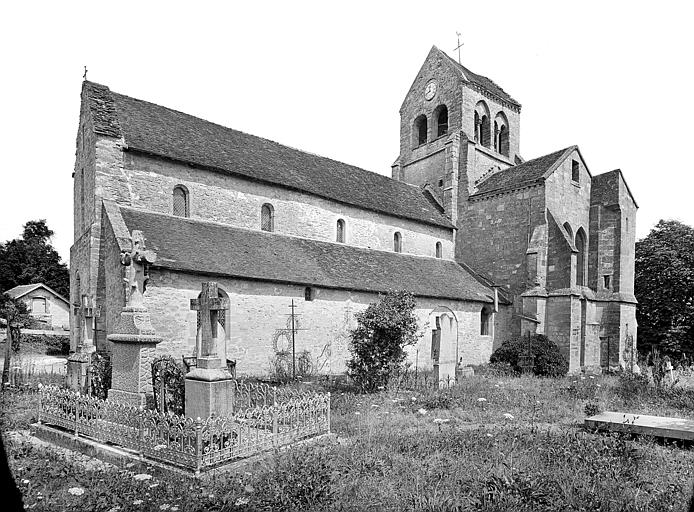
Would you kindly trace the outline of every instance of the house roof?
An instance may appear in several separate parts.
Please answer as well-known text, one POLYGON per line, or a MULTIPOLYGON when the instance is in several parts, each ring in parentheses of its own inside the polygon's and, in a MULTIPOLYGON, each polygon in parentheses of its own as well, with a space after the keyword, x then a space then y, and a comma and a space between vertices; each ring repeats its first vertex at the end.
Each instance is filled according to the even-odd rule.
POLYGON ((488 92, 520 108, 521 107, 520 103, 513 98, 492 80, 482 75, 476 74, 449 56, 444 52, 435 47, 434 47, 452 63, 458 70, 462 72, 465 79, 470 82, 482 88, 488 92))
POLYGON ((493 302, 493 291, 483 285, 455 261, 376 250, 234 227, 203 221, 166 215, 124 207, 105 209, 112 223, 118 225, 122 220, 110 218, 119 213, 128 231, 141 230, 146 238, 146 247, 157 252, 157 259, 153 266, 177 271, 328 288, 372 292, 386 292, 390 290, 407 290, 418 296, 484 302, 493 302))
POLYGON ((233 174, 312 194, 346 204, 398 217, 452 229, 454 225, 426 199, 419 188, 354 166, 285 146, 276 142, 228 128, 178 111, 110 91, 107 86, 85 81, 83 85, 86 92, 96 133, 109 136, 123 137, 128 149, 192 164, 209 169, 233 174))
POLYGON ((477 192, 470 197, 472 198, 489 194, 512 190, 542 182, 550 175, 569 153, 577 148, 577 146, 572 146, 538 158, 524 162, 520 164, 506 169, 493 174, 479 184, 477 192))
POLYGON ((45 289, 59 299, 63 301, 67 304, 70 302, 64 297, 53 289, 42 283, 37 283, 35 284, 23 285, 19 285, 6 291, 5 293, 12 298, 17 299, 22 297, 40 288, 45 289))

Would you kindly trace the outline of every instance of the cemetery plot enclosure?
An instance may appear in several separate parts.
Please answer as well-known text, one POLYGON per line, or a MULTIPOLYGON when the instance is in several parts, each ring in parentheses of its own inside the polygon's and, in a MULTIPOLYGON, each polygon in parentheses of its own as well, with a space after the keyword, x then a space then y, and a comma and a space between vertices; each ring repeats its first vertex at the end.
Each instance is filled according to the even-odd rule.
POLYGON ((103 443, 111 443, 137 452, 143 457, 186 469, 196 474, 209 469, 277 447, 330 432, 330 394, 296 392, 280 394, 268 386, 240 386, 246 390, 246 407, 239 407, 233 415, 196 420, 173 414, 168 414, 82 395, 53 386, 42 387, 40 391, 39 422, 74 432, 75 436, 87 436, 103 443), (257 405, 252 395, 259 391, 270 398, 257 405))

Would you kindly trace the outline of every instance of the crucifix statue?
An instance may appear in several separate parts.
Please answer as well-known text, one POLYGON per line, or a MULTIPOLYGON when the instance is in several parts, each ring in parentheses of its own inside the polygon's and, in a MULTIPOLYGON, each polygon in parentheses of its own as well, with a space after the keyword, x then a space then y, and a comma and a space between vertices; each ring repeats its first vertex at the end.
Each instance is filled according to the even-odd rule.
POLYGON ((216 343, 218 335, 218 324, 220 313, 226 310, 229 305, 229 299, 225 297, 219 297, 217 282, 204 282, 202 285, 202 291, 199 299, 191 299, 190 304, 191 309, 200 313, 201 333, 201 346, 200 359, 219 359, 216 349, 216 343))
POLYGON ((146 250, 144 237, 141 231, 133 230, 131 239, 132 241, 132 248, 130 252, 124 250, 121 254, 121 264, 127 267, 127 273, 124 280, 128 285, 128 290, 126 294, 126 306, 131 307, 143 307, 143 296, 148 278, 146 266, 156 262, 156 253, 150 250, 146 250))

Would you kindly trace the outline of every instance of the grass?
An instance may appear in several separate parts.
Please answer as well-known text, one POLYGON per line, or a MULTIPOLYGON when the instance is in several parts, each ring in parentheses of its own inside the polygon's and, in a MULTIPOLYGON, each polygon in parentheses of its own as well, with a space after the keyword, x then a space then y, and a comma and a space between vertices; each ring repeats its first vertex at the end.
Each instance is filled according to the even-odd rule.
MULTIPOLYGON (((173 478, 136 481, 132 468, 97 467, 66 458, 55 451, 19 441, 10 441, 10 464, 25 496, 25 504, 35 510, 172 510, 386 510, 484 510, 543 511, 548 510, 685 511, 692 489, 694 450, 649 439, 589 433, 580 428, 587 402, 603 409, 694 418, 694 388, 656 392, 653 388, 625 394, 625 383, 614 376, 554 379, 476 376, 449 391, 391 391, 369 396, 333 390, 332 424, 336 439, 281 452, 232 475, 218 476, 208 484, 173 478), (67 492, 70 487, 84 488, 84 494, 76 497, 67 492)), ((3 397, 3 430, 26 429, 35 405, 31 394, 13 393, 3 397)))

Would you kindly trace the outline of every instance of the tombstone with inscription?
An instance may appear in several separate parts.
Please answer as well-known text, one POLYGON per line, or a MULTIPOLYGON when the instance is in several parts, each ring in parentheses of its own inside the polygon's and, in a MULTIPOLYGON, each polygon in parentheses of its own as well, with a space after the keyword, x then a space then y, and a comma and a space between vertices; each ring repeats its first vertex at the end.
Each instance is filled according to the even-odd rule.
POLYGON ((202 293, 198 299, 191 299, 191 309, 200 312, 201 332, 200 355, 197 359, 197 366, 192 368, 185 378, 185 415, 194 418, 207 418, 213 416, 225 416, 233 413, 234 383, 232 376, 217 351, 218 323, 219 312, 227 309, 229 299, 225 297, 219 297, 217 283, 213 282, 204 282, 202 286, 202 293))
POLYGON ((134 230, 131 235, 132 245, 130 250, 121 252, 121 264, 126 267, 126 275, 124 279, 128 285, 126 296, 126 303, 114 328, 113 333, 108 335, 107 339, 112 342, 112 385, 108 392, 108 400, 138 406, 144 406, 146 393, 151 390, 150 375, 151 362, 154 358, 156 345, 163 340, 157 336, 152 326, 149 313, 144 304, 144 295, 147 279, 147 266, 156 261, 156 253, 145 248, 145 242, 142 232, 134 230))
POLYGON ((75 352, 68 357, 68 386, 75 391, 83 392, 87 392, 87 372, 91 362, 91 356, 96 350, 94 342, 95 319, 99 316, 99 309, 94 307, 91 297, 83 295, 79 306, 74 306, 74 316, 79 326, 79 340, 75 352))

